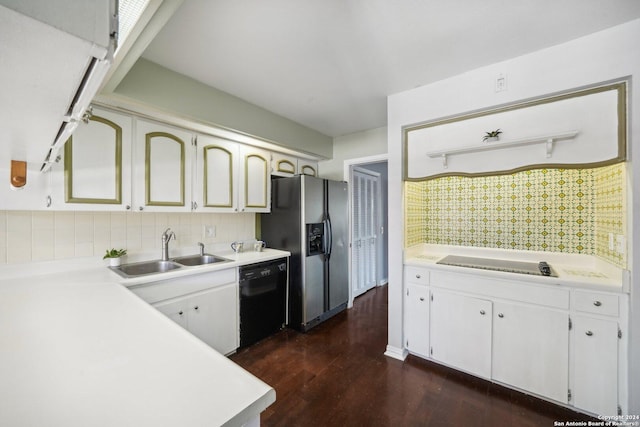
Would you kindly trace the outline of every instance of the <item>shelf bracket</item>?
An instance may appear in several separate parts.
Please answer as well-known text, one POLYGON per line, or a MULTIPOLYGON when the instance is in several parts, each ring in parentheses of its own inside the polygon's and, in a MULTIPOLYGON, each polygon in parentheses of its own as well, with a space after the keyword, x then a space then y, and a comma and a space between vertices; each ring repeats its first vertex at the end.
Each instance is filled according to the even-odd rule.
POLYGON ((444 169, 447 169, 448 166, 447 161, 447 154, 445 153, 443 153, 441 157, 442 157, 442 164, 444 169))
POLYGON ((553 138, 549 138, 546 142, 546 158, 551 158, 553 147, 554 140, 553 138))

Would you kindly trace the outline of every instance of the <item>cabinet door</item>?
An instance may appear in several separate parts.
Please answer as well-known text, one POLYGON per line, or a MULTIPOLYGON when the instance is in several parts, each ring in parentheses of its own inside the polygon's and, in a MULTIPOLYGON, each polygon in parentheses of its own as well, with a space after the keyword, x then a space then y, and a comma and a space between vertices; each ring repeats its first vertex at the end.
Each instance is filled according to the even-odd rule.
POLYGON ((193 152, 191 148, 192 134, 187 131, 152 122, 141 120, 136 120, 136 148, 134 209, 138 210, 165 211, 191 211, 191 164, 193 152))
POLYGON ((564 403, 568 401, 568 356, 569 318, 567 313, 555 311, 541 307, 495 302, 494 307, 493 344, 493 354, 492 363, 493 379, 564 403))
POLYGON ((298 159, 292 156, 288 156, 280 153, 272 153, 271 162, 271 175, 277 176, 288 177, 293 176, 298 173, 298 159))
POLYGON ((270 212, 270 202, 271 182, 269 177, 270 171, 270 152, 253 147, 241 145, 240 150, 241 155, 240 176, 240 192, 239 209, 243 212, 270 212))
POLYGON ((63 160, 53 167, 54 194, 52 204, 52 209, 95 210, 124 210, 129 208, 131 203, 131 153, 132 117, 94 107, 93 114, 86 123, 80 123, 72 137, 66 142, 63 152, 63 160))
POLYGON ((178 300, 173 300, 169 302, 161 302, 153 305, 156 309, 184 328, 188 330, 188 317, 187 306, 188 308, 187 298, 183 298, 178 300))
POLYGON ((237 200, 238 196, 238 143, 207 135, 199 135, 197 146, 194 202, 196 202, 195 209, 200 211, 223 212, 233 212, 238 210, 237 200))
POLYGON ((412 353, 425 357, 429 357, 429 288, 424 285, 409 283, 406 286, 405 326, 405 344, 408 350, 412 353))
POLYGON ((485 378, 491 378, 491 341, 492 301, 460 295, 438 290, 432 292, 433 299, 431 303, 431 355, 434 359, 463 370, 485 378))
POLYGON ((572 340, 572 393, 574 406, 593 413, 604 415, 617 413, 618 397, 618 321, 600 319, 578 315, 573 317, 572 340))
POLYGON ((188 308, 188 327, 189 331, 220 353, 225 354, 235 351, 238 346, 239 333, 238 326, 238 285, 234 283, 212 289, 191 297, 187 300, 188 308))
POLYGON ((298 173, 302 175, 318 176, 318 163, 310 160, 302 159, 298 159, 298 173))

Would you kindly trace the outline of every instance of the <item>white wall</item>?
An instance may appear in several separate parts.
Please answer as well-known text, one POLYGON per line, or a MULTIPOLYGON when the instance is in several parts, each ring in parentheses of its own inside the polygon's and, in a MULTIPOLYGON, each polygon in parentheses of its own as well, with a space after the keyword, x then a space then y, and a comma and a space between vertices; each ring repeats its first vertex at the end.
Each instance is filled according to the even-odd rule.
POLYGON ((354 159, 387 153, 387 128, 383 127, 333 138, 333 159, 319 162, 318 168, 320 176, 327 179, 344 180, 344 161, 354 159))
MULTIPOLYGON (((631 79, 629 98, 629 153, 640 150, 640 121, 634 119, 632 112, 640 107, 640 91, 633 90, 634 80, 640 78, 640 57, 636 43, 640 38, 640 19, 629 23, 543 50, 481 68, 432 84, 390 96, 388 102, 389 200, 389 270, 389 330, 387 355, 402 355, 403 332, 402 327, 402 275, 403 223, 402 170, 403 164, 402 127, 412 124, 556 93, 626 77, 631 79), (494 80, 500 74, 507 74, 508 90, 497 94, 494 90, 494 80)), ((640 271, 635 267, 640 265, 640 250, 630 253, 629 265, 632 272, 630 350, 630 384, 629 414, 640 414, 640 271)), ((630 188, 640 189, 640 174, 631 157, 629 172, 630 188)), ((630 199, 631 219, 640 215, 640 192, 635 190, 630 199)), ((631 248, 640 246, 640 230, 636 224, 630 224, 632 240, 631 248)))

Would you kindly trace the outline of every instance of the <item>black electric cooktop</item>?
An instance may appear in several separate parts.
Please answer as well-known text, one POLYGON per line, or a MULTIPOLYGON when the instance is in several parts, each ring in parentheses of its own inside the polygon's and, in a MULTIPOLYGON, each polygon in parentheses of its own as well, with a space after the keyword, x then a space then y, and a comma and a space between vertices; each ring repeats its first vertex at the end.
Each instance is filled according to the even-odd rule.
POLYGON ((538 263, 497 259, 470 257, 450 255, 438 260, 437 264, 498 271, 525 274, 544 276, 557 277, 557 275, 546 262, 543 261, 538 263))

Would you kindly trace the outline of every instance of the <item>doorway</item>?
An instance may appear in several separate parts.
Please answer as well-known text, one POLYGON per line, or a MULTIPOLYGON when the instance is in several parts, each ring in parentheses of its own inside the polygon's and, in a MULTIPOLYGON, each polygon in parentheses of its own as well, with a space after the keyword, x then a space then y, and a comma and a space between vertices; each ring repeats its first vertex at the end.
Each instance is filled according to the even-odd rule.
POLYGON ((351 288, 349 306, 351 306, 354 298, 377 286, 385 285, 388 281, 387 224, 387 164, 386 157, 381 156, 358 159, 354 159, 345 164, 345 179, 349 181, 350 195, 350 240, 350 266, 351 288))

